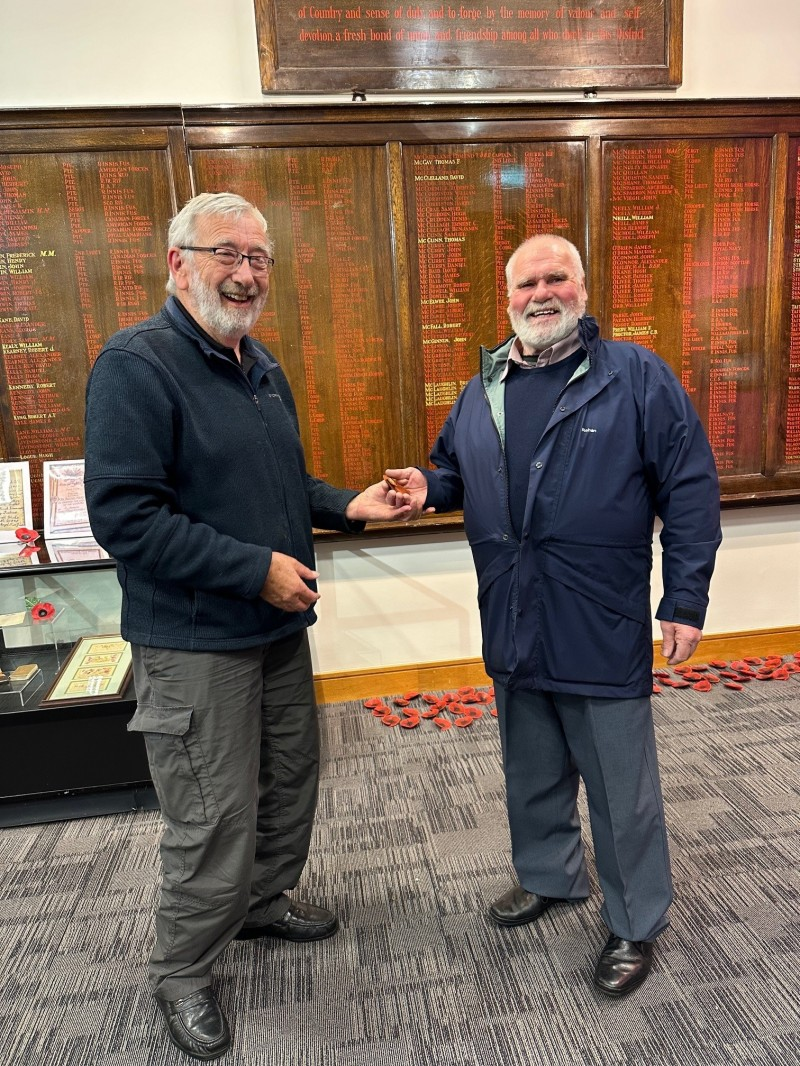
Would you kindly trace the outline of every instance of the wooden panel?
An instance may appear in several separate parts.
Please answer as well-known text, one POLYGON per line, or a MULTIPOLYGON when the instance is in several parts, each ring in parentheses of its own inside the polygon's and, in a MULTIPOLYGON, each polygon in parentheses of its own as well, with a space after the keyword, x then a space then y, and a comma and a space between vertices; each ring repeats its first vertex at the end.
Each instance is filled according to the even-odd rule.
POLYGON ((785 334, 789 337, 784 349, 788 352, 788 365, 785 375, 778 379, 782 387, 780 416, 783 429, 783 464, 789 469, 800 471, 800 137, 790 140, 785 253, 786 269, 785 282, 788 298, 785 302, 785 334))
POLYGON ((276 244, 276 267, 272 274, 269 306, 253 334, 278 354, 291 383, 297 404, 308 462, 315 475, 337 484, 362 486, 380 479, 390 456, 404 452, 399 430, 405 413, 400 405, 401 357, 394 295, 395 279, 392 251, 387 151, 382 148, 273 148, 192 152, 192 165, 198 192, 226 187, 263 206, 276 244))
POLYGON ((762 473, 762 413, 766 408, 766 361, 765 333, 770 227, 770 140, 766 138, 638 140, 607 141, 604 147, 604 250, 607 266, 605 304, 611 339, 634 341, 654 350, 668 361, 686 389, 705 424, 721 475, 762 473))
MULTIPOLYGON (((0 420, 4 458, 31 458, 38 492, 40 460, 81 456, 84 378, 100 346, 118 327, 144 319, 164 300, 166 220, 193 190, 234 188, 262 207, 277 241, 273 293, 257 333, 283 363, 295 390, 310 467, 316 474, 356 488, 375 479, 386 465, 425 462, 432 441, 459 389, 477 368, 479 344, 494 345, 508 333, 504 268, 509 253, 524 236, 541 229, 565 234, 585 253, 590 303, 607 336, 640 340, 663 356, 682 378, 709 431, 729 505, 800 498, 800 101, 756 101, 347 106, 31 111, 0 112, 0 420)), ((412 532, 451 527, 451 520, 438 516, 413 525, 412 532)))
POLYGON ((511 333, 507 315, 505 264, 512 251, 531 232, 555 232, 569 238, 585 253, 585 175, 583 142, 542 142, 519 144, 455 144, 407 149, 405 155, 412 271, 416 281, 412 289, 416 328, 414 340, 418 358, 417 379, 424 387, 423 401, 426 415, 426 450, 430 449, 449 410, 465 384, 477 371, 480 344, 492 347, 511 333))
POLYGON ((79 131, 80 149, 70 149, 68 130, 56 130, 51 149, 47 151, 47 134, 37 131, 27 152, 15 143, 13 151, 3 150, 12 136, 0 135, 0 343, 3 358, 0 373, 0 403, 5 459, 31 461, 35 523, 42 523, 41 460, 83 456, 84 391, 88 371, 104 341, 115 331, 146 318, 162 304, 164 277, 163 246, 167 222, 175 207, 175 184, 166 129, 149 130, 146 137, 126 137, 129 147, 105 147, 122 139, 99 130, 93 151, 87 148, 93 138, 84 130, 79 131))
POLYGON ((316 91, 347 90, 488 90, 557 88, 679 86, 682 73, 682 0, 644 0, 636 5, 593 0, 570 4, 540 0, 531 4, 458 2, 314 4, 286 3, 281 0, 254 0, 263 90, 316 91))

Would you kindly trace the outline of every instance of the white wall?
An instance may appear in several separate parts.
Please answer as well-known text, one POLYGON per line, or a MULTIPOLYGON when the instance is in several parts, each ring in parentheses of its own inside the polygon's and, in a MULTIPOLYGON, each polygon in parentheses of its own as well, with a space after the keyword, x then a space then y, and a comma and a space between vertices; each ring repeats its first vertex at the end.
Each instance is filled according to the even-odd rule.
MULTIPOLYGON (((37 0, 29 7, 16 0, 0 0, 0 107, 150 104, 240 104, 264 102, 260 86, 253 0, 37 0)), ((616 98, 622 95, 664 95, 693 98, 800 95, 800 2, 793 0, 684 0, 684 84, 675 93, 599 94, 616 98)), ((397 100, 405 97, 388 95, 374 99, 397 100)), ((349 102, 349 92, 332 98, 349 102)), ((480 99, 479 93, 459 99, 480 99)))
MULTIPOLYGON (((13 0, 0 0, 0 107, 32 107, 152 104, 247 104, 283 102, 299 98, 261 96, 253 0, 38 0, 30 9, 13 0)), ((319 623, 312 631, 316 670, 327 673, 396 664, 478 657, 481 649, 471 557, 461 534, 323 543, 318 552, 322 594, 319 623)), ((622 96, 708 98, 800 96, 800 2, 792 0, 684 0, 684 80, 675 93, 600 94, 616 99, 622 96)), ((706 632, 711 634, 800 625, 800 504, 724 511, 725 540, 719 556, 706 632)), ((350 94, 340 94, 331 98, 346 104, 350 94)), ((305 96, 299 102, 317 101, 321 97, 305 96)), ((654 603, 660 593, 656 574, 654 603)), ((389 101, 402 96, 373 97, 389 101)))

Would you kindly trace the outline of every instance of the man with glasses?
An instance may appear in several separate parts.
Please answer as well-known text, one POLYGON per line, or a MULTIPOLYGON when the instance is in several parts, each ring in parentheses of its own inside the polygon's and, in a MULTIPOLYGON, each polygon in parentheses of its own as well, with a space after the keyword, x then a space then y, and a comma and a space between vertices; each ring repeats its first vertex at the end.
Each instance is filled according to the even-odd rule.
POLYGON ((210 985, 211 965, 231 940, 265 937, 311 942, 334 935, 339 925, 333 912, 285 895, 296 886, 307 858, 317 793, 319 741, 307 629, 315 620, 316 591, 312 526, 358 533, 366 520, 408 519, 420 512, 408 498, 389 505, 385 481, 358 492, 331 487, 306 472, 292 393, 272 353, 248 336, 267 300, 274 248, 261 212, 237 195, 224 193, 196 195, 173 219, 168 233, 168 302, 155 316, 110 338, 88 379, 86 416, 86 496, 94 536, 116 558, 123 597, 121 634, 132 643, 137 710, 128 728, 143 734, 165 826, 161 845, 163 880, 148 978, 174 1044, 203 1061, 221 1056, 231 1044, 227 1023, 210 985))

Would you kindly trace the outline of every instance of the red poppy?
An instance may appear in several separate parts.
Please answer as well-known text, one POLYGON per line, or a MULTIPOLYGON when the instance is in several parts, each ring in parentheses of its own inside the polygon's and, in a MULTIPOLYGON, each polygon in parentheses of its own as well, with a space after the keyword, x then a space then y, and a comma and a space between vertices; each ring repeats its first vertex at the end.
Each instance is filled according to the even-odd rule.
POLYGON ((56 614, 56 609, 50 602, 40 602, 31 607, 31 615, 34 622, 40 623, 52 620, 56 614))
POLYGON ((30 558, 41 550, 41 546, 33 544, 27 544, 18 552, 20 558, 30 558))

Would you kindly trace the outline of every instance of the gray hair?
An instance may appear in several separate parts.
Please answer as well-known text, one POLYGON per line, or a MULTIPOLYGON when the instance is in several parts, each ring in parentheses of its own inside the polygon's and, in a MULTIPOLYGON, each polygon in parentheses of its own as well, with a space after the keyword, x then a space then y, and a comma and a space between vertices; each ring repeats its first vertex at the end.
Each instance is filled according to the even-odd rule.
MULTIPOLYGON (((190 199, 184 206, 170 221, 168 232, 168 248, 195 244, 199 220, 208 216, 229 216, 236 219, 246 214, 251 215, 263 229, 267 255, 274 257, 274 242, 269 233, 267 223, 263 215, 257 207, 239 195, 228 192, 220 193, 201 193, 190 199)), ((173 294, 177 291, 174 279, 171 274, 166 284, 167 292, 173 294)))
POLYGON ((513 265, 518 255, 535 243, 544 242, 550 242, 562 245, 571 257, 578 278, 582 283, 585 279, 585 273, 580 253, 576 246, 564 237, 553 234, 537 234, 528 238, 517 247, 510 257, 506 265, 506 276, 507 286, 510 292, 513 265))

